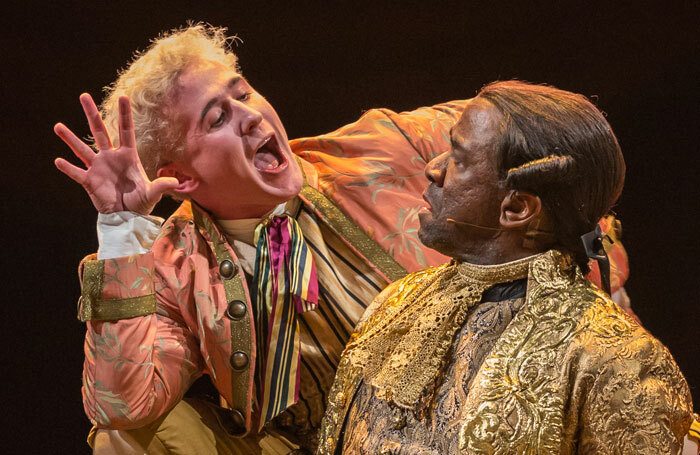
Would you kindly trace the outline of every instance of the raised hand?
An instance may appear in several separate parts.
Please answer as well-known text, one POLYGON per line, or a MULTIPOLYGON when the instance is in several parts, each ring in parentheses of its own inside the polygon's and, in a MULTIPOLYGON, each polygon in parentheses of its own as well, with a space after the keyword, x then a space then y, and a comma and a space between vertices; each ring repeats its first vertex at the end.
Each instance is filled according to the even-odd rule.
POLYGON ((148 215, 165 192, 175 189, 178 185, 178 179, 163 177, 150 181, 144 170, 137 153, 130 103, 128 97, 119 97, 119 147, 114 149, 97 107, 89 94, 81 94, 80 101, 99 152, 94 151, 62 123, 55 124, 54 131, 71 149, 74 153, 85 165, 86 170, 76 166, 61 158, 55 159, 55 165, 59 170, 84 187, 95 207, 101 213, 108 213, 120 211, 130 211, 148 215))

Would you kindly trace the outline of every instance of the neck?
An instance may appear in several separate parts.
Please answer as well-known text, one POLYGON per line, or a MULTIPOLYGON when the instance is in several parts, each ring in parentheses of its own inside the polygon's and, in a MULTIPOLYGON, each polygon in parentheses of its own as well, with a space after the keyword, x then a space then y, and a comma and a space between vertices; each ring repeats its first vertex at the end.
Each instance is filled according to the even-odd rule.
POLYGON ((527 252, 523 251, 516 253, 509 253, 507 254, 503 252, 493 251, 487 251, 477 255, 466 253, 451 256, 456 260, 461 262, 465 262, 477 265, 495 265, 507 263, 515 261, 541 253, 541 251, 531 250, 527 252))
POLYGON ((460 262, 465 262, 477 265, 491 265, 502 264, 515 261, 547 251, 547 248, 539 242, 531 241, 523 236, 514 236, 503 235, 493 238, 490 242, 486 242, 476 249, 466 249, 449 255, 460 262))
POLYGON ((272 203, 263 205, 239 205, 231 206, 218 202, 206 204, 205 201, 197 201, 198 205, 205 209, 216 219, 223 220, 233 220, 259 218, 264 218, 278 206, 289 201, 280 201, 276 203, 272 203))

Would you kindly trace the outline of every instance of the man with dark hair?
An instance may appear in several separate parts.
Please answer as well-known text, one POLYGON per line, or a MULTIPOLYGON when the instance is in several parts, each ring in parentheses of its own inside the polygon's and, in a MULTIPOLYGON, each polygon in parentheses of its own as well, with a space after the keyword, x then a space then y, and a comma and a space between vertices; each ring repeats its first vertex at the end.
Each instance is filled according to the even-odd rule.
POLYGON ((510 81, 489 84, 470 102, 450 134, 451 150, 432 160, 425 171, 430 184, 424 195, 429 207, 420 214, 420 237, 423 243, 454 259, 449 263, 408 275, 384 290, 367 310, 341 358, 321 432, 319 453, 486 454, 536 453, 541 454, 598 453, 678 454, 692 420, 690 394, 685 380, 666 348, 617 307, 607 294, 583 278, 591 256, 606 264, 598 220, 611 210, 622 189, 626 166, 616 139, 604 116, 582 96, 549 87, 510 81))

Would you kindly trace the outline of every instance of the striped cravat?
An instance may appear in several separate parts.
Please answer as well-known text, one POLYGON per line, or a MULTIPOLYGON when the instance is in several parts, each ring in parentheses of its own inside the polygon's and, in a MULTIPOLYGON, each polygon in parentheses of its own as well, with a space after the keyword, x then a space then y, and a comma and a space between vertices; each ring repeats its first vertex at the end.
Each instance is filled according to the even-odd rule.
POLYGON ((300 386, 300 344, 297 314, 315 309, 318 303, 318 281, 311 253, 303 239, 303 235, 295 219, 285 216, 276 216, 256 227, 255 240, 257 247, 253 282, 256 289, 253 300, 257 334, 258 358, 256 375, 258 379, 258 398, 260 406, 260 429, 268 421, 298 401, 300 386))

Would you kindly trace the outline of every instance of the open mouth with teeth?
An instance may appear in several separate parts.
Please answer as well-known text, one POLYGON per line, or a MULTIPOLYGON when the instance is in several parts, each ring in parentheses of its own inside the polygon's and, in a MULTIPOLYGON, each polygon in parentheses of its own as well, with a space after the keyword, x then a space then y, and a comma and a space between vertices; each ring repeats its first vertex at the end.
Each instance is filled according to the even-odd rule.
POLYGON ((263 142, 256 152, 253 158, 253 164, 258 171, 268 173, 276 173, 281 171, 287 167, 288 163, 287 159, 279 147, 275 136, 273 135, 263 142))

